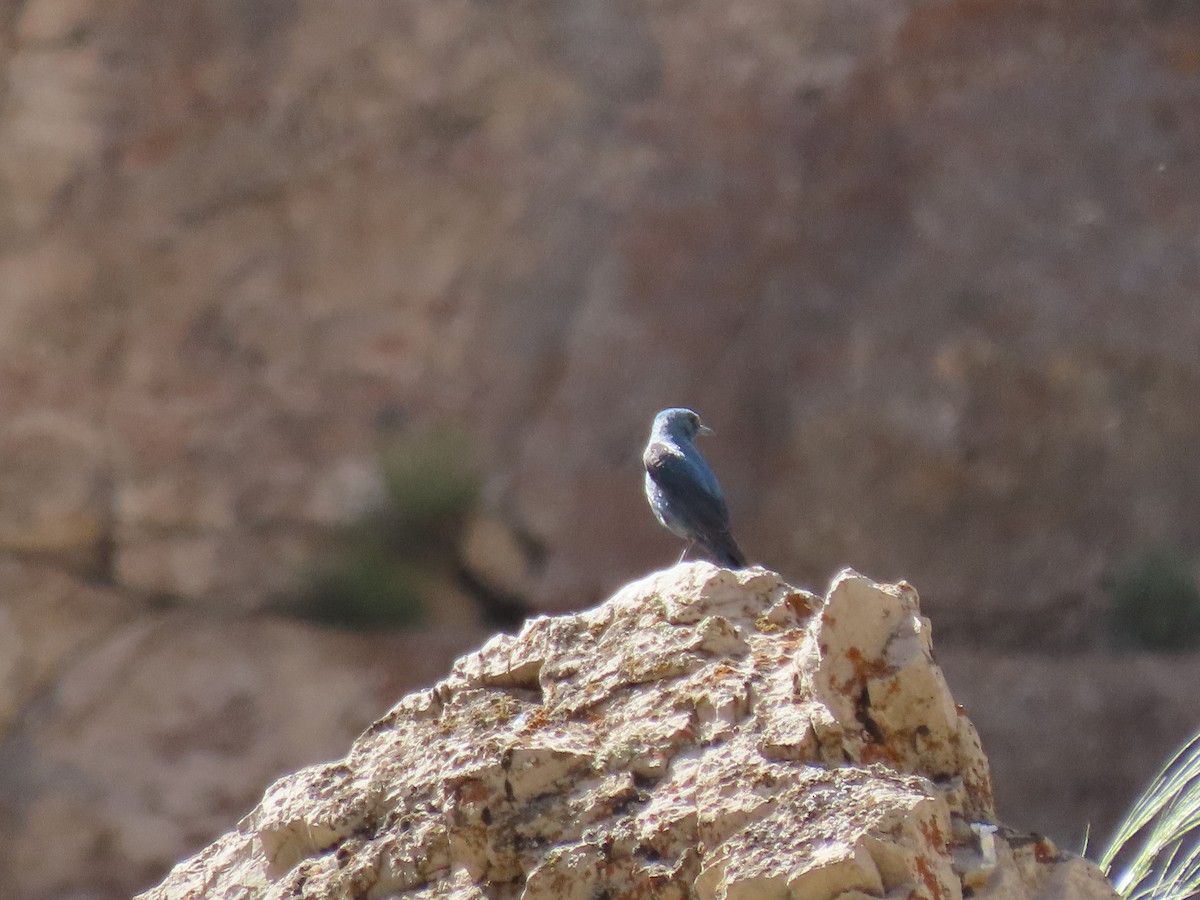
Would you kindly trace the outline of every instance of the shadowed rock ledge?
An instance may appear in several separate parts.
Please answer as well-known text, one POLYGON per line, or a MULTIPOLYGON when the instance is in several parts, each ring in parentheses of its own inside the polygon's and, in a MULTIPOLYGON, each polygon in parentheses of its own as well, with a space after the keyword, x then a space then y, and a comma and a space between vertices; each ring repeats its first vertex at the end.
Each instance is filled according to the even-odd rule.
POLYGON ((344 760, 308 768, 278 781, 237 828, 177 868, 143 900, 250 897, 580 900, 599 897, 758 900, 975 897, 996 900, 1078 900, 1116 897, 1093 864, 995 824, 988 766, 973 725, 955 704, 931 653, 930 630, 912 586, 876 584, 848 570, 837 577, 823 600, 760 568, 736 572, 691 562, 632 583, 593 611, 530 621, 517 636, 500 635, 456 663, 451 675, 432 689, 409 695, 358 739, 344 760))

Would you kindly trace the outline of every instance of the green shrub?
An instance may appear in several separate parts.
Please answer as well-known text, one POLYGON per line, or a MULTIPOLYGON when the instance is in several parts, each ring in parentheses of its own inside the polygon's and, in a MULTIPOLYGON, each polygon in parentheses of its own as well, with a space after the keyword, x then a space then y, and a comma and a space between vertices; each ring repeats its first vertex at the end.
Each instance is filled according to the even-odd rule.
POLYGON ((384 502, 371 518, 393 547, 403 548, 405 555, 427 557, 431 554, 440 560, 453 555, 468 515, 478 499, 478 479, 466 464, 463 440, 452 433, 439 433, 420 440, 394 446, 383 454, 381 465, 385 494, 384 502))
POLYGON ((1111 599, 1111 629, 1116 643, 1120 646, 1159 650, 1177 651, 1200 646, 1200 592, 1186 563, 1178 554, 1161 548, 1154 548, 1145 551, 1113 578, 1109 587, 1111 599))
POLYGON ((390 445, 381 456, 380 465, 384 491, 380 503, 337 531, 328 556, 308 573, 291 609, 296 615, 336 627, 361 630, 378 630, 402 627, 420 622, 424 613, 424 599, 435 584, 453 574, 459 537, 478 495, 478 481, 466 463, 463 440, 444 432, 390 445))
POLYGON ((312 571, 293 610, 300 617, 331 626, 351 630, 378 630, 402 627, 419 623, 424 618, 423 583, 418 574, 378 557, 355 556, 353 551, 312 571))

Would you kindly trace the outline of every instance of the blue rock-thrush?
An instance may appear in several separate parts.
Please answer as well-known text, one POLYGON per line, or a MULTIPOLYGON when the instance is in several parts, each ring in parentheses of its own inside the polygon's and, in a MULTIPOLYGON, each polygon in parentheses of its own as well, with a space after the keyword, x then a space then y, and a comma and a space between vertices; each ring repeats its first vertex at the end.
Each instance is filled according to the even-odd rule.
POLYGON ((728 511, 715 476, 692 442, 694 435, 711 433, 694 411, 684 408, 667 408, 655 416, 643 458, 646 471, 645 492, 654 514, 667 529, 688 542, 683 555, 695 544, 699 544, 721 565, 732 568, 743 568, 747 563, 731 533, 728 511))

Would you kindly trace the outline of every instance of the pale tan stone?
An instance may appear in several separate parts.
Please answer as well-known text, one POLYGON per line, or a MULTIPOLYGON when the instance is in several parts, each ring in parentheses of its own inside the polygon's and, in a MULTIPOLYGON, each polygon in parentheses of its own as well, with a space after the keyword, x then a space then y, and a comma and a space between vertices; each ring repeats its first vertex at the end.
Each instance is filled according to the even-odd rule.
POLYGON ((961 900, 964 885, 986 900, 1047 900, 1052 890, 1075 899, 1115 896, 1082 860, 1016 843, 991 826, 986 761, 935 664, 915 590, 906 585, 879 585, 848 571, 838 576, 823 603, 813 602, 763 568, 736 572, 694 562, 632 582, 595 610, 529 622, 517 636, 497 636, 459 662, 435 688, 409 695, 364 733, 341 761, 305 769, 276 783, 237 829, 177 868, 143 900, 252 893, 282 899, 302 884, 305 897, 475 897, 584 900, 597 896, 711 900, 842 900, 850 896, 961 900), (841 743, 840 759, 807 735, 815 721, 841 743), (935 736, 932 746, 913 740, 916 734, 935 736), (803 733, 788 740, 789 725, 803 733))
POLYGON ((10 187, 6 193, 13 205, 4 215, 21 233, 34 234, 50 221, 60 194, 88 163, 94 163, 102 147, 103 97, 99 95, 97 81, 102 58, 94 47, 23 51, 12 56, 6 68, 7 90, 5 115, 0 118, 0 132, 4 139, 0 147, 0 186, 10 187))
POLYGON ((93 22, 97 15, 103 13, 104 0, 34 0, 25 5, 17 22, 16 33, 19 41, 34 43, 62 41, 79 32, 93 22))
POLYGON ((917 772, 947 786, 947 797, 955 811, 972 818, 992 818, 992 795, 987 763, 974 727, 956 707, 940 668, 933 662, 929 620, 921 616, 917 592, 906 583, 880 586, 848 570, 837 576, 818 617, 818 627, 809 630, 795 659, 797 681, 822 701, 812 721, 826 759, 840 747, 850 757, 864 762, 883 761, 903 771, 917 772))

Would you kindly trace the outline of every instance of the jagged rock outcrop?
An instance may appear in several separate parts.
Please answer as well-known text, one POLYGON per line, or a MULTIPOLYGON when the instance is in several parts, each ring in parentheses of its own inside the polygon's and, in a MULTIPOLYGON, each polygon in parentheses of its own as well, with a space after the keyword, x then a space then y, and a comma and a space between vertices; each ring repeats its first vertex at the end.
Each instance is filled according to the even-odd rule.
POLYGON ((500 635, 457 663, 449 677, 430 690, 410 694, 366 732, 343 760, 303 770, 276 783, 238 828, 178 867, 142 900, 223 897, 513 898, 563 900, 594 898, 931 898, 1114 898, 1095 866, 1034 838, 1019 838, 995 824, 988 766, 972 723, 954 702, 931 652, 929 621, 921 616, 916 591, 906 584, 880 585, 847 570, 838 577, 823 600, 760 568, 735 572, 693 562, 634 582, 592 612, 533 620, 516 636, 500 635))

